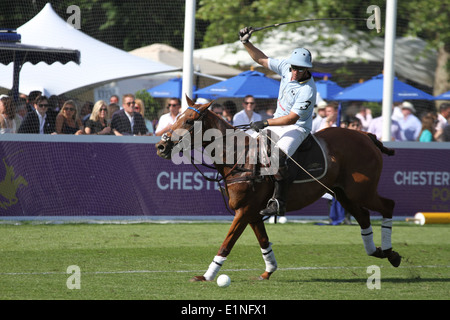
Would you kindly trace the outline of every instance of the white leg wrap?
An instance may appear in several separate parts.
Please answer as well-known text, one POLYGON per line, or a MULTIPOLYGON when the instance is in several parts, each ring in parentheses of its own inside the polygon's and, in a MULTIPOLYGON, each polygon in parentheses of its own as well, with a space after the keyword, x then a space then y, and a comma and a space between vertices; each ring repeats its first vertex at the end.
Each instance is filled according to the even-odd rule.
POLYGON ((204 275, 205 279, 209 281, 214 280, 214 279, 225 261, 227 259, 226 257, 216 256, 215 256, 212 263, 210 264, 208 269, 204 275))
POLYGON ((276 261, 274 253, 271 246, 272 242, 271 244, 270 242, 268 248, 264 249, 261 248, 262 255, 266 265, 266 270, 264 271, 273 273, 272 272, 276 271, 277 267, 277 261, 276 261))
POLYGON ((381 225, 381 247, 383 251, 392 248, 391 238, 392 232, 392 219, 389 219, 383 218, 381 225))
POLYGON ((363 229, 361 229, 361 235, 366 253, 369 255, 373 254, 376 250, 376 247, 373 240, 373 235, 372 228, 370 225, 369 228, 363 229))

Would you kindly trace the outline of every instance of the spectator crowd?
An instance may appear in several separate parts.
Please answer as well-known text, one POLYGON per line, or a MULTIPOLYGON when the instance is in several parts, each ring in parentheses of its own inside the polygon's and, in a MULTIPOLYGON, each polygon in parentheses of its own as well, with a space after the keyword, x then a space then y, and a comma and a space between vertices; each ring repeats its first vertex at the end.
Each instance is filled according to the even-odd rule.
MULTIPOLYGON (((392 108, 391 123, 391 135, 390 139, 393 141, 418 141, 422 142, 443 141, 450 141, 450 103, 442 103, 437 112, 432 111, 428 111, 418 114, 413 104, 409 101, 405 101, 400 103, 395 103, 392 108)), ((363 105, 355 104, 350 106, 345 114, 341 115, 340 121, 338 121, 338 103, 322 101, 318 103, 316 112, 312 127, 312 133, 316 132, 325 128, 330 127, 338 126, 351 129, 349 126, 358 122, 359 130, 369 132, 377 136, 378 140, 383 140, 382 134, 383 130, 383 121, 382 116, 376 117, 372 117, 371 109, 363 105)))
MULTIPOLYGON (((17 102, 7 95, 0 95, 0 134, 11 133, 94 135, 153 135, 160 136, 170 130, 178 115, 181 111, 181 101, 177 98, 169 98, 164 114, 158 119, 149 120, 145 116, 145 106, 143 101, 135 98, 133 94, 125 94, 120 105, 120 98, 115 95, 111 96, 109 101, 86 102, 82 104, 76 101, 58 96, 46 97, 38 91, 33 91, 27 96, 21 95, 17 102)), ((450 103, 441 103, 437 112, 428 111, 418 114, 412 102, 405 101, 393 104, 391 122, 391 141, 418 141, 422 142, 443 141, 450 141, 450 103)), ((382 140, 383 124, 382 117, 372 117, 371 109, 363 105, 356 104, 347 109, 346 113, 339 118, 338 103, 332 101, 328 102, 320 99, 315 108, 312 130, 312 134, 327 127, 339 126, 351 129, 356 129, 372 133, 382 140)), ((214 102, 210 109, 232 125, 240 125, 273 117, 275 107, 270 105, 258 107, 256 99, 249 94, 242 101, 242 108, 239 112, 236 103, 232 100, 228 100, 220 104, 214 102)), ((206 99, 199 98, 196 103, 207 103, 206 99)))
POLYGON ((134 94, 127 94, 122 97, 122 106, 119 105, 119 97, 115 95, 111 97, 109 102, 100 100, 95 103, 87 102, 82 105, 73 100, 55 96, 47 97, 38 91, 33 91, 27 96, 20 96, 17 102, 7 95, 0 96, 0 133, 30 133, 34 134, 105 135, 154 135, 153 123, 144 117, 145 109, 143 101, 135 98, 134 94))

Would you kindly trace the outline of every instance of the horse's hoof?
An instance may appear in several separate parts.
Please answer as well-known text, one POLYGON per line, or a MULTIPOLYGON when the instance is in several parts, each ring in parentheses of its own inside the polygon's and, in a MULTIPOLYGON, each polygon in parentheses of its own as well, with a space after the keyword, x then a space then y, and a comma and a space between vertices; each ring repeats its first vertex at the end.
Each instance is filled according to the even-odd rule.
POLYGON ((261 275, 260 275, 258 279, 261 280, 269 280, 270 277, 272 273, 271 272, 267 272, 267 271, 265 272, 261 275))
POLYGON ((195 276, 188 281, 192 282, 200 282, 207 281, 204 276, 195 276))
POLYGON ((380 259, 386 258, 386 256, 382 249, 380 248, 382 247, 376 247, 376 251, 370 255, 377 258, 382 258, 380 259))
POLYGON ((402 258, 397 252, 393 251, 392 251, 388 257, 388 259, 392 266, 397 267, 399 266, 401 262, 401 258, 402 258))

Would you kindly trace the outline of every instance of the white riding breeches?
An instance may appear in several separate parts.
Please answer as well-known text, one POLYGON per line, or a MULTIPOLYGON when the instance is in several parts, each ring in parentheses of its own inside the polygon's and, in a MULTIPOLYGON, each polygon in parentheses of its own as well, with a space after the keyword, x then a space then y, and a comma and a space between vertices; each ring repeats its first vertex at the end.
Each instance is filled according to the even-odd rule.
POLYGON ((272 133, 272 140, 276 141, 276 146, 286 154, 289 156, 293 155, 297 149, 306 138, 308 136, 309 132, 305 129, 296 125, 288 125, 286 126, 269 126, 264 130, 270 130, 272 133))

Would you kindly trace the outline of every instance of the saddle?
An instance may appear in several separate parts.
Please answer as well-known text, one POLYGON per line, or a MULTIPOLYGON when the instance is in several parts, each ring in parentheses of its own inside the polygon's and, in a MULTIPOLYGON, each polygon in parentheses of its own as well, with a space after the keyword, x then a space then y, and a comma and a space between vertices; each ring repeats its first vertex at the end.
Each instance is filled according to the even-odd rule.
POLYGON ((293 180, 293 183, 303 183, 315 180, 310 176, 312 176, 316 179, 320 179, 326 174, 327 168, 327 160, 324 149, 314 135, 309 134, 296 151, 291 158, 287 159, 290 180, 293 180), (307 171, 310 175, 309 175, 297 165, 294 161, 298 163, 301 167, 307 171))
POLYGON ((325 152, 322 146, 314 135, 309 134, 307 137, 298 148, 294 154, 287 160, 289 181, 296 183, 303 183, 311 181, 315 179, 320 179, 327 173, 327 160, 325 152), (303 168, 300 168, 297 164, 298 163, 303 168))

